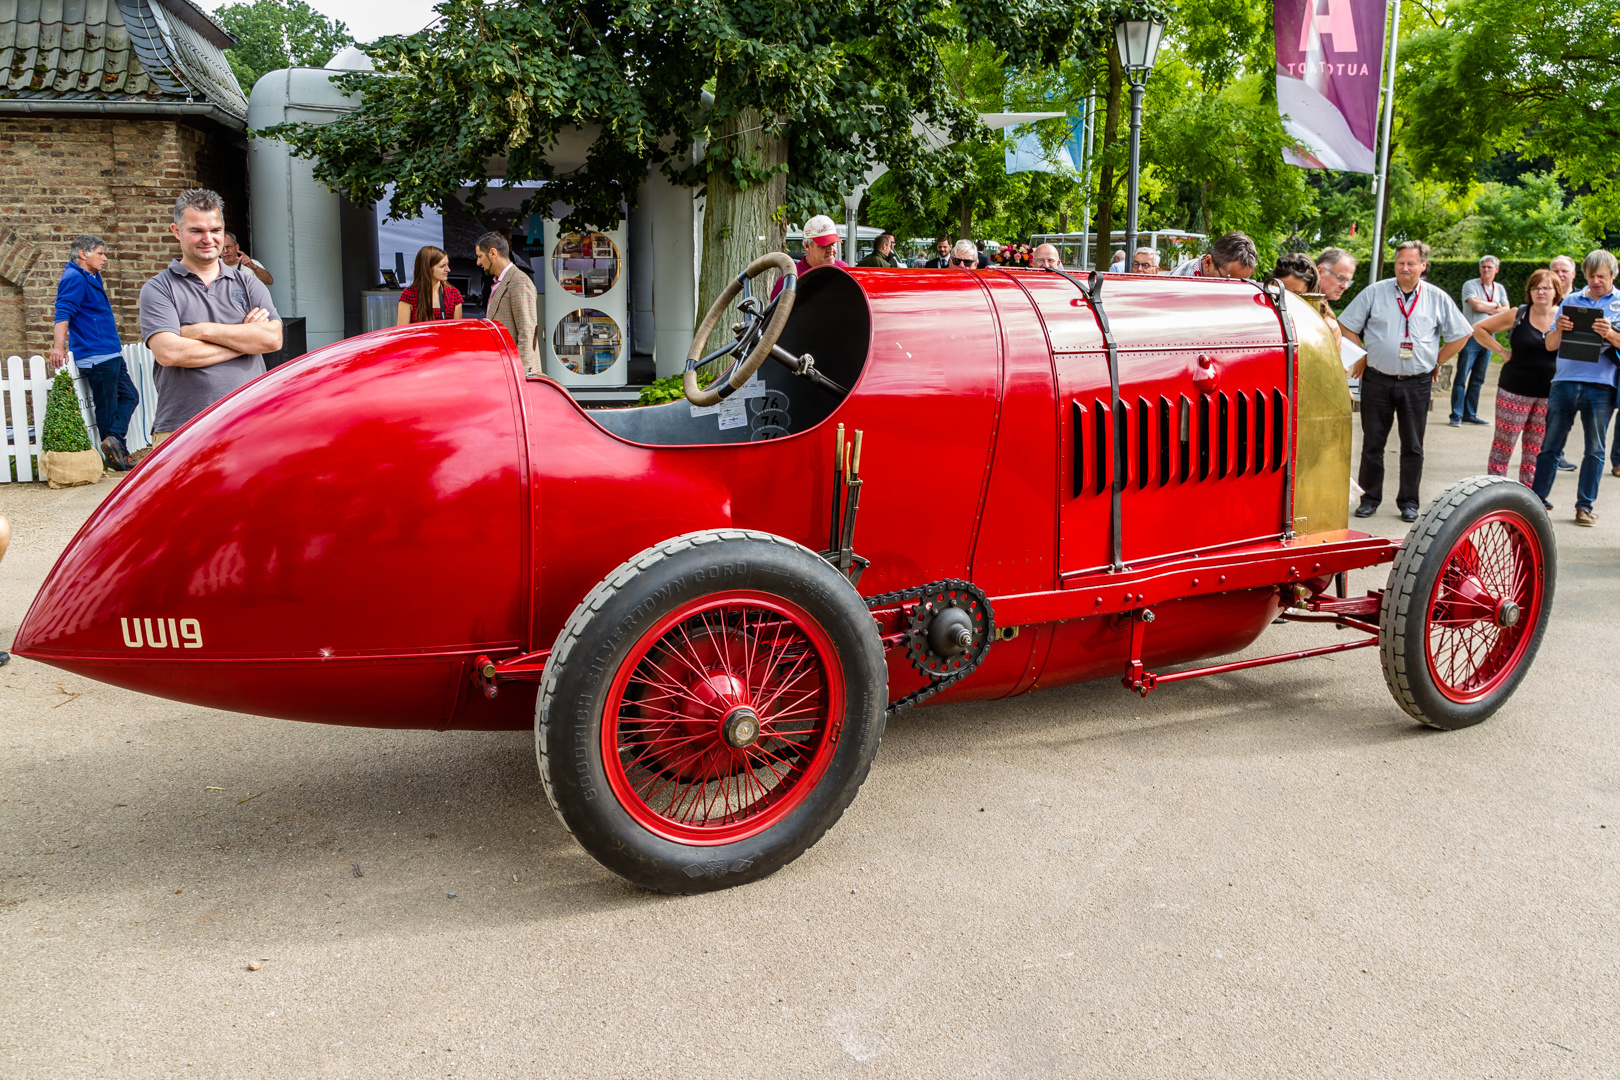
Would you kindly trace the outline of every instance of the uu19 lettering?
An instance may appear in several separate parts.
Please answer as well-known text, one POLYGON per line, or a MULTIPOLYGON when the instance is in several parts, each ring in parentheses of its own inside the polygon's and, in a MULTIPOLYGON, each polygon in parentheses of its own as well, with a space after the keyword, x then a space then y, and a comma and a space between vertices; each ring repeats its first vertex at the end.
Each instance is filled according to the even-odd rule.
POLYGON ((125 646, 131 648, 175 648, 198 649, 203 647, 200 623, 198 619, 150 618, 121 618, 120 623, 125 646))

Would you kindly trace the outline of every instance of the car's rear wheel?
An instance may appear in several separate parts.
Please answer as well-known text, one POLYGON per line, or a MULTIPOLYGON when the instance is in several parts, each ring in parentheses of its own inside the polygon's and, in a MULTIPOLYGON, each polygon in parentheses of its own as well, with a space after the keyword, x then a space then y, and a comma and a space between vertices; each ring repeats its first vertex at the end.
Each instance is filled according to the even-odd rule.
POLYGON ((1556 575, 1556 547, 1549 520, 1539 501, 1527 488, 1504 477, 1479 477, 1462 480, 1437 499, 1403 542, 1392 567, 1380 614, 1380 649, 1386 681, 1397 702, 1410 715, 1431 727, 1455 729, 1476 724, 1490 716, 1510 697, 1533 663, 1550 613, 1556 575))
POLYGON ((727 887, 764 877, 801 854, 836 821, 864 781, 881 736, 888 689, 882 647, 872 618, 850 582, 810 550, 773 535, 739 530, 716 530, 680 536, 642 552, 615 570, 576 608, 552 650, 537 707, 537 750, 548 797, 563 823, 599 862, 635 883, 663 891, 689 893, 727 887))

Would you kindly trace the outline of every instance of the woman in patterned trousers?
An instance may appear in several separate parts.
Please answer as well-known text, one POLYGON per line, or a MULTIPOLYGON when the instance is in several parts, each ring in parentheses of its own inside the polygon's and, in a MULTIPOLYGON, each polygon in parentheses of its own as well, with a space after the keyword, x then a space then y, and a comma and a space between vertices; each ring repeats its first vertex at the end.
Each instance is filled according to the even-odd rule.
POLYGON ((1518 480, 1529 487, 1534 479, 1536 460, 1545 432, 1547 404, 1561 333, 1556 327, 1561 296, 1558 279, 1547 269, 1533 271, 1526 285, 1526 303, 1515 310, 1497 313, 1474 325, 1474 339, 1492 352, 1508 356, 1499 376, 1495 410, 1495 429, 1487 467, 1490 475, 1506 475, 1515 442, 1522 442, 1518 480), (1503 349, 1494 336, 1511 328, 1509 350, 1503 349))

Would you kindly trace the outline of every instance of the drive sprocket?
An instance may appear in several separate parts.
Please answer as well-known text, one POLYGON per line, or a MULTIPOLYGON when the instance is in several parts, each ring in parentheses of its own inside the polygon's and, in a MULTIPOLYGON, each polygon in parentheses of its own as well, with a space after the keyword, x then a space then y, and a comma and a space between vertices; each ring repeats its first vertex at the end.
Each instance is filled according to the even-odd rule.
POLYGON ((933 681, 964 673, 977 666, 990 646, 993 622, 987 597, 979 588, 965 581, 947 580, 926 586, 908 616, 906 634, 908 660, 917 671, 933 681))

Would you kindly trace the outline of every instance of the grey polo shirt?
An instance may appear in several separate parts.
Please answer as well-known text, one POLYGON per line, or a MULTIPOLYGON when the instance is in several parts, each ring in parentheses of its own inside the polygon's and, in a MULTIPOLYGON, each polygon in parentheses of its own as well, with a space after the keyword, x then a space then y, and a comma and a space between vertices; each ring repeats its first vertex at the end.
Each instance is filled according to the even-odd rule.
POLYGON ((1410 312, 1409 318, 1403 315, 1400 306, 1401 297, 1397 280, 1388 277, 1362 290, 1338 317, 1340 324, 1360 337, 1367 352, 1369 367, 1386 375, 1409 376, 1432 372, 1437 365, 1440 346, 1469 336, 1472 330, 1453 299, 1443 290, 1428 282, 1420 282, 1414 298, 1405 301, 1410 312), (1410 339, 1414 355, 1408 360, 1401 360, 1401 342, 1410 339))
POLYGON ((1481 280, 1476 278, 1464 283, 1462 288, 1460 309, 1471 327, 1490 317, 1493 313, 1476 311, 1468 301, 1474 299, 1495 303, 1508 304, 1508 296, 1504 286, 1499 282, 1493 281, 1488 294, 1481 280))
MULTIPOLYGON (((162 330, 179 333, 183 326, 205 322, 239 324, 254 307, 266 309, 271 320, 280 319, 265 285, 244 267, 232 268, 220 262, 217 278, 208 286, 178 259, 143 285, 139 299, 140 323, 143 343, 162 330)), ((201 369, 156 365, 155 376, 158 399, 152 430, 165 432, 174 430, 214 402, 266 371, 261 354, 244 354, 201 369)))

